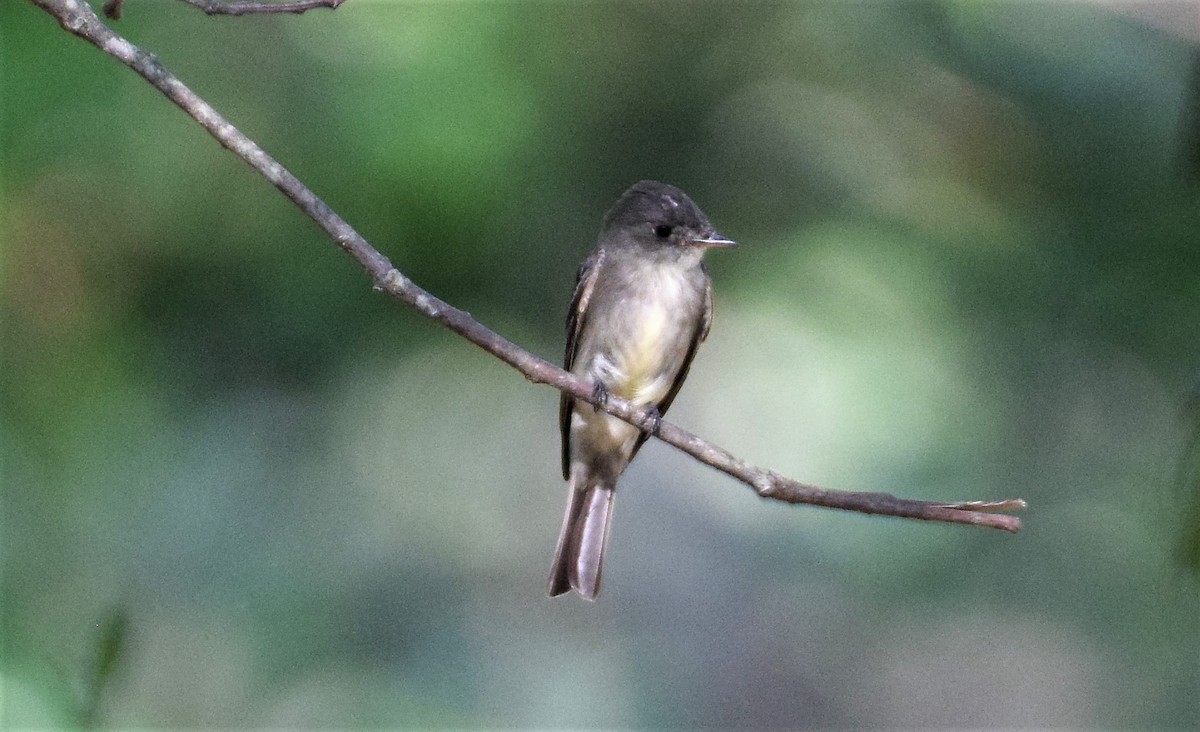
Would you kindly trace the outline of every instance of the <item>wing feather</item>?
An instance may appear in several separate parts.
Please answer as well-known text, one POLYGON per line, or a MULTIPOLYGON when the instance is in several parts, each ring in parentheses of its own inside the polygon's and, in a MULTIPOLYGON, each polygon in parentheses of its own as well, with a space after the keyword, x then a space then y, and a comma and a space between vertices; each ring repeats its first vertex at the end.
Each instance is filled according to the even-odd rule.
MULTIPOLYGON (((570 372, 573 367, 579 335, 585 326, 587 319, 587 309, 597 276, 604 259, 604 250, 598 248, 588 256, 578 271, 576 286, 566 320, 567 341, 564 360, 564 369, 570 372)), ((560 420, 563 478, 569 480, 570 464, 570 424, 573 405, 573 398, 564 393, 560 397, 560 420)))

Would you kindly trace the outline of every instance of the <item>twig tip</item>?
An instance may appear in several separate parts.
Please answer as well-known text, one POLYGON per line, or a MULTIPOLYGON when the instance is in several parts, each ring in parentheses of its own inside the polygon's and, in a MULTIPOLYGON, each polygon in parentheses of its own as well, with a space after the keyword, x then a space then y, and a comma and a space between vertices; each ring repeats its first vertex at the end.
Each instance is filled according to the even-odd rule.
POLYGON ((986 513, 1006 513, 1021 510, 1027 508, 1027 503, 1023 498, 994 501, 974 501, 940 504, 936 507, 958 510, 986 513))

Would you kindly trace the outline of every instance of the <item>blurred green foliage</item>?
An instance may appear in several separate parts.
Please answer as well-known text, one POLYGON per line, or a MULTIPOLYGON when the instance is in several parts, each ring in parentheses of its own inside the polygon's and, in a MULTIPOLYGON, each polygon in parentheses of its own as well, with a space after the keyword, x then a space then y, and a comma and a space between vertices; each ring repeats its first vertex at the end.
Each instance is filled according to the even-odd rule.
POLYGON ((596 605, 544 598, 545 576, 565 497, 557 472, 556 397, 371 290, 368 280, 286 201, 135 75, 62 30, 29 2, 0 3, 0 315, 0 452, 3 486, 2 718, 5 727, 668 727, 1193 727, 1200 719, 1197 416, 1185 407, 1200 357, 1200 61, 1195 21, 1151 24, 1137 6, 1037 3, 413 3, 351 0, 336 13, 212 19, 178 2, 130 0, 117 30, 148 50, 304 180, 413 279, 538 353, 557 359, 574 270, 592 245, 603 211, 629 183, 648 176, 681 185, 742 248, 710 258, 718 298, 715 326, 671 417, 754 461, 820 484, 940 499, 1028 498, 1027 527, 1019 536, 774 505, 657 444, 648 447, 623 480, 604 595, 596 605))

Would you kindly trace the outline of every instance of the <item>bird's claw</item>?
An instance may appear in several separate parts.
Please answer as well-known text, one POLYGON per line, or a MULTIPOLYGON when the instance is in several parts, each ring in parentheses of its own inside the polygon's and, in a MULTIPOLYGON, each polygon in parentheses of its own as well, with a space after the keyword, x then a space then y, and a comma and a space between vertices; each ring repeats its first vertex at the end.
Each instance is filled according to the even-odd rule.
POLYGON ((654 406, 649 406, 646 411, 649 423, 647 432, 651 435, 657 436, 661 427, 663 419, 662 415, 659 409, 654 406))
POLYGON ((605 386, 597 380, 593 385, 591 397, 594 411, 598 411, 607 403, 609 396, 609 392, 605 386))

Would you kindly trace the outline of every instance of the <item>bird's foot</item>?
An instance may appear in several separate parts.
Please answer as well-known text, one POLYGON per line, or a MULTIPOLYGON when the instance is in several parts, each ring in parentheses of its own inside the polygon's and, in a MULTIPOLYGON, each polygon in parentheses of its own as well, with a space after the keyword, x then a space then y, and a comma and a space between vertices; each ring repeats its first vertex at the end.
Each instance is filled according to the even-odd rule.
POLYGON ((648 424, 647 433, 657 437, 662 424, 663 418, 662 414, 656 406, 650 405, 646 410, 648 424))
POLYGON ((599 411, 601 407, 607 403, 610 393, 603 383, 596 381, 593 385, 591 397, 594 411, 599 411))

